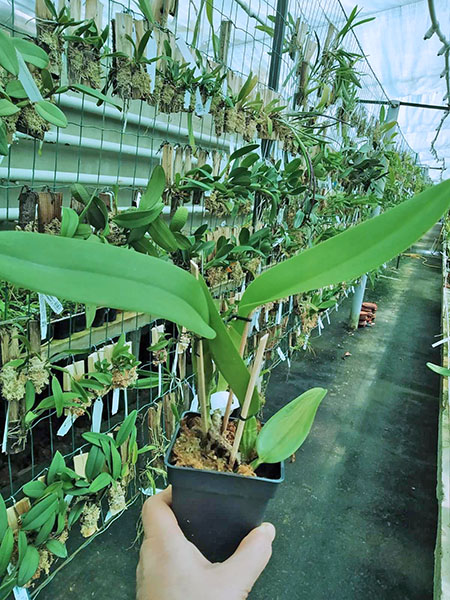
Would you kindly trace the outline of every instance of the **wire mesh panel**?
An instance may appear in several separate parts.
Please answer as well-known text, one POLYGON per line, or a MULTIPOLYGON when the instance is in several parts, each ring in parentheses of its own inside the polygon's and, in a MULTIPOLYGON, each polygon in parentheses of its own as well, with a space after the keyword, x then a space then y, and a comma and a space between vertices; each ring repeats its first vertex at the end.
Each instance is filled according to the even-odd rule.
MULTIPOLYGON (((14 47, 23 58, 18 74, 1 66, 0 137, 0 219, 3 228, 79 239, 79 244, 107 244, 169 261, 187 270, 197 263, 226 322, 236 317, 236 307, 248 283, 266 268, 367 218, 376 203, 395 204, 424 183, 413 162, 404 180, 393 171, 386 198, 377 195, 374 183, 386 174, 387 157, 411 152, 400 135, 396 152, 389 132, 392 128, 379 104, 361 104, 358 100, 388 101, 357 41, 357 15, 345 16, 339 2, 209 0, 126 3, 72 0, 54 7, 51 1, 0 2, 4 48, 14 47)), ((47 533, 64 537, 79 518, 86 537, 93 536, 137 497, 138 489, 152 490, 164 476, 162 457, 181 412, 190 406, 196 387, 190 334, 183 328, 146 314, 76 303, 2 282, 0 306, 1 319, 3 452, 1 456, 1 480, 14 528, 27 523, 46 484, 69 493, 47 533)), ((265 360, 268 371, 310 346, 312 337, 320 335, 346 296, 354 292, 354 281, 268 303, 252 314, 245 360, 249 365, 262 333, 270 333, 265 360)), ((30 526, 32 539, 48 539, 30 526)), ((74 252, 72 267, 81 259, 74 252)))

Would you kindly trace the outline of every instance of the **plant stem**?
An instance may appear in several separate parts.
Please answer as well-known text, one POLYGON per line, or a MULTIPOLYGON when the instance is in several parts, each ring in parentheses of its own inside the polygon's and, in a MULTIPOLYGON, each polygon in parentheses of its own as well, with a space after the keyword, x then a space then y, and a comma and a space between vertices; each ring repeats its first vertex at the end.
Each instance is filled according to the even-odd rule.
MULTIPOLYGON (((222 426, 222 434, 226 431, 228 424, 231 411, 232 402, 233 398, 233 391, 230 387, 229 394, 227 404, 223 419, 222 426)), ((253 312, 249 314, 249 319, 245 324, 241 339, 239 351, 241 358, 243 357, 248 335, 250 324, 250 320, 252 316, 253 312)))
POLYGON ((264 354, 268 339, 269 334, 265 334, 261 339, 253 365, 250 378, 241 412, 241 420, 239 420, 234 442, 230 458, 230 465, 232 469, 238 452, 244 429, 247 416, 257 379, 260 373, 262 365, 264 354))

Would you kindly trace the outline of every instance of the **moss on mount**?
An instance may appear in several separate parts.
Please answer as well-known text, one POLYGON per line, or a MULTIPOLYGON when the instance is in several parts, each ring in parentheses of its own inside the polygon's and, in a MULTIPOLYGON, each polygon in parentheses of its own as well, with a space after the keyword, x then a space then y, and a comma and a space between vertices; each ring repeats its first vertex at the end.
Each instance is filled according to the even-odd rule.
POLYGON ((80 83, 96 89, 101 88, 101 69, 100 58, 98 50, 85 42, 69 43, 67 56, 68 68, 68 75, 71 83, 80 83))

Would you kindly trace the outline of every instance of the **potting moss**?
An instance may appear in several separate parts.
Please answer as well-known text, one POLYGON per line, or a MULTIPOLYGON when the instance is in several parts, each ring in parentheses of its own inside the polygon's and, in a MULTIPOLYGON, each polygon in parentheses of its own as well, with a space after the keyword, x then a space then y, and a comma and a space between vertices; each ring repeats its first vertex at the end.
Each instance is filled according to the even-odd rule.
POLYGON ((55 32, 55 25, 39 22, 38 27, 38 36, 37 41, 38 45, 46 51, 49 57, 49 64, 47 68, 50 73, 57 76, 61 75, 62 65, 62 42, 60 37, 55 32))
POLYGON ((26 106, 21 111, 18 118, 16 126, 18 131, 20 131, 38 139, 43 139, 45 134, 50 128, 49 124, 37 113, 33 106, 26 106))
POLYGON ((121 98, 126 100, 131 99, 137 99, 148 100, 151 98, 150 87, 151 82, 150 77, 146 70, 144 65, 133 62, 130 58, 120 57, 116 59, 115 76, 115 84, 117 93, 121 98))
POLYGON ((68 46, 67 56, 69 81, 72 83, 80 83, 96 89, 101 88, 101 68, 99 52, 96 48, 84 42, 71 42, 68 46))
POLYGON ((100 507, 94 504, 90 504, 86 503, 83 509, 81 516, 81 535, 86 538, 91 537, 98 529, 98 523, 100 516, 100 507))
POLYGON ((112 368, 112 384, 114 388, 127 388, 132 385, 137 381, 138 376, 137 372, 137 368, 136 366, 129 369, 122 371, 117 368, 112 368))

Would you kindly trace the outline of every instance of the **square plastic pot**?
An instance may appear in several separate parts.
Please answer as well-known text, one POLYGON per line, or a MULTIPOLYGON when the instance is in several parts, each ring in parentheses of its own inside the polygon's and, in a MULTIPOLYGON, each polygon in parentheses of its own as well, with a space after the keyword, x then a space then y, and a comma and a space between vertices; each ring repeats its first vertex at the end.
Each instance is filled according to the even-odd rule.
MULTIPOLYGON (((169 482, 172 486, 172 508, 176 516, 180 527, 188 540, 194 544, 210 562, 222 562, 232 555, 244 537, 253 529, 263 522, 266 509, 270 499, 274 497, 279 486, 284 480, 284 463, 268 464, 262 465, 256 470, 258 477, 250 477, 237 474, 174 466, 170 461, 173 447, 180 430, 179 425, 175 432, 165 458, 169 482)), ((183 416, 195 416, 196 413, 186 412, 183 416)))

